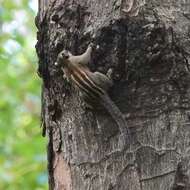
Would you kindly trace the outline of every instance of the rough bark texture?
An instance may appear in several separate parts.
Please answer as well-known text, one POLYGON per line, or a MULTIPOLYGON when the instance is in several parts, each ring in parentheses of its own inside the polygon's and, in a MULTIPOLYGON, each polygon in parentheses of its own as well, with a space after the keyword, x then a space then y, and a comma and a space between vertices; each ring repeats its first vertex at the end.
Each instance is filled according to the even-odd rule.
POLYGON ((188 0, 84 0, 48 0, 40 0, 39 12, 36 18, 36 24, 38 28, 38 42, 36 46, 39 59, 39 75, 43 78, 42 99, 42 110, 43 134, 46 132, 49 139, 48 150, 48 168, 50 189, 69 190, 190 190, 190 184, 190 64, 190 4, 188 0), (132 141, 129 148, 120 152, 118 142, 118 128, 109 115, 103 112, 87 110, 78 92, 71 87, 63 78, 62 73, 54 66, 58 53, 63 49, 69 49, 72 53, 79 54, 84 51, 91 40, 100 47, 93 54, 93 58, 90 64, 91 69, 106 73, 110 67, 114 68, 113 78, 114 85, 109 94, 124 114, 132 135, 132 141))

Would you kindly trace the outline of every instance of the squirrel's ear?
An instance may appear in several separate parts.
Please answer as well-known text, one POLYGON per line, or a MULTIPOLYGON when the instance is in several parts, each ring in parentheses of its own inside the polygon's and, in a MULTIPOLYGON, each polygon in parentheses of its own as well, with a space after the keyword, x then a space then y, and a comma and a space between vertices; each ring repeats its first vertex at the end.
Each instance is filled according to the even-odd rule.
POLYGON ((69 57, 73 56, 70 51, 67 51, 67 52, 69 56, 69 57))

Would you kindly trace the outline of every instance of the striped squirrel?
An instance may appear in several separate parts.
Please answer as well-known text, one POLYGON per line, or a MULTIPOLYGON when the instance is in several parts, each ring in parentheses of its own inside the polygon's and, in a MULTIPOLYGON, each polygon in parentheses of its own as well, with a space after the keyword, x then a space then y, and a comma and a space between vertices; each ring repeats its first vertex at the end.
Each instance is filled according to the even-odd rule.
POLYGON ((104 107, 118 125, 120 132, 120 139, 123 147, 124 146, 130 142, 130 136, 131 136, 124 117, 120 110, 110 98, 107 92, 108 90, 112 85, 112 80, 107 76, 99 72, 91 72, 89 68, 88 67, 88 63, 90 62, 92 49, 93 44, 90 44, 87 49, 83 54, 75 56, 70 53, 69 51, 65 50, 61 51, 58 55, 56 65, 61 67, 63 70, 64 74, 69 82, 79 89, 79 90, 82 94, 83 98, 88 105, 93 108, 97 105, 99 105, 99 104, 104 107))

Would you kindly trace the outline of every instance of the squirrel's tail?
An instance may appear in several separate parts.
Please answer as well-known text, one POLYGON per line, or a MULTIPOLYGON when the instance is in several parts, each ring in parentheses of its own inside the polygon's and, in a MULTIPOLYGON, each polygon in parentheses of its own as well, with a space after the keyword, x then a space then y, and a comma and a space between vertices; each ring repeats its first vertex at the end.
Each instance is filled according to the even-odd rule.
POLYGON ((110 114, 117 124, 119 128, 121 135, 122 140, 124 144, 125 146, 125 144, 129 144, 130 143, 131 135, 128 127, 127 126, 125 119, 123 116, 123 115, 119 109, 115 104, 109 97, 107 94, 105 94, 101 96, 101 100, 100 101, 102 102, 100 102, 107 111, 110 114))

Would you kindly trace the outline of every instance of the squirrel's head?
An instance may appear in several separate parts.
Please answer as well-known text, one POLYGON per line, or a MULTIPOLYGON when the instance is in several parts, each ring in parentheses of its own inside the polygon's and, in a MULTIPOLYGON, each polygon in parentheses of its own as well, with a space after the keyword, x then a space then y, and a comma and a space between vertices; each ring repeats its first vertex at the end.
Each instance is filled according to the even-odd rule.
POLYGON ((69 51, 65 50, 61 51, 58 55, 57 60, 55 64, 57 66, 63 67, 66 66, 67 62, 68 64, 69 58, 71 55, 71 53, 69 51))

